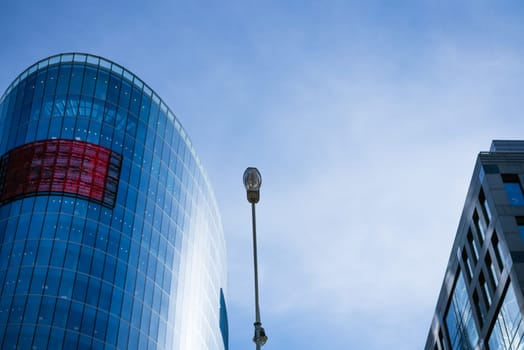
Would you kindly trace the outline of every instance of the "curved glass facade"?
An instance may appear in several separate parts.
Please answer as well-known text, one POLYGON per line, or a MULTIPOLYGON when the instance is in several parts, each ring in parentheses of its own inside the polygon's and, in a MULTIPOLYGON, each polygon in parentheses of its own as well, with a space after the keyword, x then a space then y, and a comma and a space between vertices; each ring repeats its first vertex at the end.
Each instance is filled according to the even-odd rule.
POLYGON ((225 245, 220 219, 209 182, 185 132, 174 115, 160 98, 136 76, 117 64, 95 56, 75 53, 58 55, 40 61, 23 72, 9 87, 0 102, 0 349, 227 349, 227 319, 224 297, 226 282, 225 245))

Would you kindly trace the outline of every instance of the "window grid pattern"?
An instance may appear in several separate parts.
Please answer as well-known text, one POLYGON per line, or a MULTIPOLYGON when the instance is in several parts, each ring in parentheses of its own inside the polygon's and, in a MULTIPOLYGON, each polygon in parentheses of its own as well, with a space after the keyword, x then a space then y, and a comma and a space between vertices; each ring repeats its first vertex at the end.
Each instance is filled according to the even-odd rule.
POLYGON ((0 206, 0 348, 22 347, 113 349, 172 349, 177 344, 193 344, 192 349, 225 349, 228 327, 221 327, 222 316, 220 292, 225 286, 225 244, 215 200, 205 174, 184 131, 174 116, 156 94, 132 74, 119 66, 95 56, 72 54, 52 57, 32 66, 11 85, 0 101, 0 155, 29 143, 55 139, 86 142, 121 155, 119 180, 112 208, 87 197, 55 192, 44 195, 19 197, 0 206), (190 302, 193 308, 182 307, 190 302))

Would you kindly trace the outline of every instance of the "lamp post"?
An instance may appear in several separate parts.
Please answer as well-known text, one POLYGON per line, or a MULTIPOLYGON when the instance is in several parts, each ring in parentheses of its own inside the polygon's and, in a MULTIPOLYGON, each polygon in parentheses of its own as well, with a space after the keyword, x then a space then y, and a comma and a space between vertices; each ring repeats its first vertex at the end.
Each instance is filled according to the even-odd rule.
POLYGON ((257 254, 256 231, 255 204, 259 201, 260 195, 259 191, 262 183, 261 175, 257 168, 249 167, 245 171, 243 177, 243 182, 247 192, 247 200, 251 203, 252 211, 252 221, 253 243, 254 271, 255 295, 255 311, 256 319, 254 325, 254 334, 253 341, 256 345, 256 349, 259 350, 266 342, 268 338, 260 320, 259 294, 258 287, 258 277, 257 254))

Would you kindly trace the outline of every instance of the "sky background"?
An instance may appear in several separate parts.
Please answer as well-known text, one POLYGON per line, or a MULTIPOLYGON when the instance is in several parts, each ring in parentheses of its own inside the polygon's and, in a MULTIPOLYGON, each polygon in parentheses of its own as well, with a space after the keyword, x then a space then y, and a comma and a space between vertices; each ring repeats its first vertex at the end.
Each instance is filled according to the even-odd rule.
POLYGON ((257 206, 261 308, 262 322, 270 339, 264 350, 305 349, 423 349, 477 153, 488 150, 492 139, 524 139, 524 3, 520 1, 454 0, 384 1, 291 0, 197 1, 0 0, 0 90, 4 90, 19 73, 37 60, 59 52, 79 51, 100 55, 123 65, 147 82, 166 102, 184 125, 210 177, 221 212, 228 246, 229 281, 228 296, 231 350, 255 348, 252 342, 254 314, 250 210, 241 181, 246 166, 257 166, 263 177, 260 202, 257 206))

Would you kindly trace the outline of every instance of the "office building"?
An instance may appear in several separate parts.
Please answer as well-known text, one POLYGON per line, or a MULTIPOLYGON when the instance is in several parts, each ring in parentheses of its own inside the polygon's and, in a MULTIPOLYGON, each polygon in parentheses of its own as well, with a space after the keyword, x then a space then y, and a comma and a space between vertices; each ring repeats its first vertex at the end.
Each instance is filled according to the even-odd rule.
POLYGON ((476 349, 483 350, 511 350, 524 349, 524 324, 522 319, 524 302, 523 292, 524 282, 524 198, 522 185, 524 180, 524 141, 493 141, 489 152, 481 152, 478 156, 441 290, 425 347, 426 350, 476 349))
POLYGON ((227 350, 228 333, 225 297, 226 277, 225 244, 219 215, 208 179, 186 133, 175 116, 157 94, 135 75, 121 66, 97 56, 73 53, 49 57, 31 66, 16 78, 0 99, 0 349, 190 349, 227 350))

